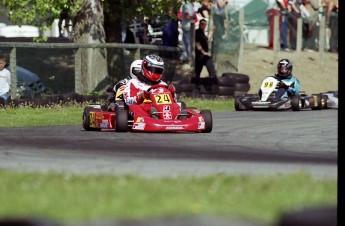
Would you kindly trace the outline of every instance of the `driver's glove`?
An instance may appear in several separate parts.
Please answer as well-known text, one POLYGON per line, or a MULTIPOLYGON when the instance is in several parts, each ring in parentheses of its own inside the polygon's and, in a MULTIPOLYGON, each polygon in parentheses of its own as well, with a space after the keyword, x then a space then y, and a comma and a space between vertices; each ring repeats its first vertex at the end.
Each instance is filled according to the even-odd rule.
POLYGON ((141 90, 137 93, 136 98, 136 103, 141 103, 145 100, 143 99, 150 99, 150 96, 149 92, 148 92, 144 90, 141 90))
POLYGON ((284 82, 280 81, 280 83, 279 81, 276 87, 279 88, 288 88, 288 87, 284 82))

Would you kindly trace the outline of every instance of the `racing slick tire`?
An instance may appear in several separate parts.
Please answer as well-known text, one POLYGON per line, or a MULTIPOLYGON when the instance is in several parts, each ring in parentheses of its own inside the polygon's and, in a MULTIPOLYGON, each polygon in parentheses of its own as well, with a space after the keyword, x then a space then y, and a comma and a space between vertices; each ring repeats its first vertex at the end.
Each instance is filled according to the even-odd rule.
POLYGON ((328 96, 323 94, 321 94, 322 96, 322 105, 323 109, 328 109, 328 103, 327 105, 328 96))
POLYGON ((203 115, 205 122, 205 130, 202 131, 202 133, 210 133, 212 131, 213 125, 212 112, 209 110, 202 110, 199 112, 203 115))
POLYGON ((238 96, 235 96, 234 99, 234 106, 236 111, 242 111, 244 110, 239 107, 240 103, 240 98, 242 97, 238 96))
POLYGON ((179 103, 180 107, 180 109, 181 111, 186 109, 187 107, 186 103, 182 101, 177 102, 179 103))
POLYGON ((321 94, 312 94, 312 95, 314 98, 314 102, 316 101, 317 103, 318 104, 310 109, 314 110, 321 110, 323 109, 325 104, 322 102, 324 102, 323 98, 321 94))
POLYGON ((90 127, 90 111, 96 111, 98 110, 99 112, 99 109, 92 107, 85 107, 83 113, 82 118, 83 128, 87 131, 99 131, 102 129, 98 128, 94 128, 90 127))
POLYGON ((128 130, 128 111, 123 109, 118 109, 115 114, 115 131, 118 132, 127 132, 128 130))
POLYGON ((298 95, 296 96, 292 96, 291 101, 291 107, 293 111, 300 111, 302 107, 302 101, 300 96, 298 95))

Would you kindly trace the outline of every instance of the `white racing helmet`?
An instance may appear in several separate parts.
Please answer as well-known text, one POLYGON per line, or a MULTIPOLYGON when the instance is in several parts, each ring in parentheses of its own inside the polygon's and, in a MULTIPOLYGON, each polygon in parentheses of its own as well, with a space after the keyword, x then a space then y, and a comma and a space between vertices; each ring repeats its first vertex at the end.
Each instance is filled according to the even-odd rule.
POLYGON ((130 77, 131 79, 136 78, 137 78, 137 74, 140 73, 141 73, 141 69, 142 61, 144 60, 135 60, 135 62, 134 60, 130 66, 130 77))

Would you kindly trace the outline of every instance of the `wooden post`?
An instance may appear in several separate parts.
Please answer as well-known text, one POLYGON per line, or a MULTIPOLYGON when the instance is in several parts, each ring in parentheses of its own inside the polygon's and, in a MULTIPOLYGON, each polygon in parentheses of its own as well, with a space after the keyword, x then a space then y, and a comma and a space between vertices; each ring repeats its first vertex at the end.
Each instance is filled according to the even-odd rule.
POLYGON ((10 93, 11 99, 17 99, 17 81, 16 66, 17 68, 16 59, 16 47, 12 47, 10 51, 10 62, 11 80, 11 88, 10 93))
POLYGON ((274 59, 276 58, 278 50, 279 52, 280 50, 280 27, 279 20, 280 16, 279 15, 275 15, 277 16, 274 16, 274 40, 273 47, 274 55, 274 59))
POLYGON ((79 94, 83 94, 84 90, 85 90, 82 84, 81 66, 81 48, 77 48, 75 52, 75 92, 79 94))
POLYGON ((319 47, 319 49, 320 61, 322 65, 324 55, 325 47, 325 37, 326 33, 325 18, 324 16, 321 16, 320 24, 319 29, 319 43, 318 41, 319 47))
POLYGON ((191 41, 190 46, 190 56, 189 58, 191 67, 192 67, 194 73, 195 65, 195 23, 191 23, 190 32, 190 38, 191 36, 190 41, 191 41))

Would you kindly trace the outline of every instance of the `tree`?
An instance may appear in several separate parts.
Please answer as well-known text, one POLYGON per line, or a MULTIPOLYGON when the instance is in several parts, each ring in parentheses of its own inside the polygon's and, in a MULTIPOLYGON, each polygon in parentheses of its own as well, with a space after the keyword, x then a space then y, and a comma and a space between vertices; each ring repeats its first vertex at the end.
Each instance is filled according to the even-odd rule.
MULTIPOLYGON (((110 42, 121 43, 121 26, 124 17, 129 25, 134 18, 143 19, 145 15, 150 18, 163 14, 168 11, 169 6, 174 5, 178 8, 179 0, 172 0, 168 1, 162 0, 61 0, 57 1, 35 0, 3 0, 3 5, 5 8, 2 13, 6 13, 9 19, 20 26, 26 24, 38 26, 43 35, 45 30, 50 28, 54 20, 60 18, 62 14, 71 18, 73 26, 72 31, 73 43, 101 43, 110 42)), ((82 49, 82 78, 85 82, 84 89, 88 92, 94 91, 98 85, 108 77, 107 58, 111 57, 106 49, 82 49)), ((42 35, 40 41, 44 41, 45 37, 42 35)))

